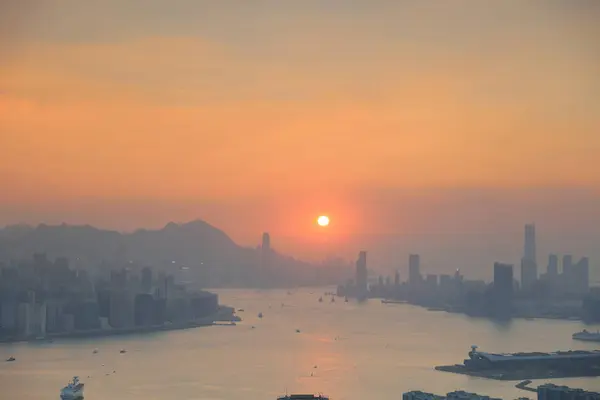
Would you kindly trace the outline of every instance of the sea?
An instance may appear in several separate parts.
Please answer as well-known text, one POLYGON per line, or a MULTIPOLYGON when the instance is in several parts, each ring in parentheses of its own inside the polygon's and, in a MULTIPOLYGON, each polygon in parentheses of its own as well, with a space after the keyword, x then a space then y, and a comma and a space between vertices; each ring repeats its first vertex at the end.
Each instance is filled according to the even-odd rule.
MULTIPOLYGON (((429 311, 421 307, 404 304, 383 304, 379 299, 358 303, 324 295, 326 288, 291 290, 218 290, 221 303, 235 307, 243 320, 235 326, 215 326, 167 332, 86 339, 65 339, 47 343, 17 343, 0 345, 0 394, 2 399, 59 400, 59 390, 76 374, 85 384, 85 400, 181 400, 185 399, 272 400, 286 393, 323 393, 333 400, 376 399, 386 400, 399 399, 404 391, 419 390, 440 394, 455 390, 464 390, 501 398, 535 397, 535 393, 521 391, 514 386, 517 382, 503 382, 436 371, 434 366, 461 363, 472 345, 478 345, 483 352, 543 351, 599 348, 598 344, 572 341, 571 334, 584 328, 581 322, 553 320, 516 320, 506 323, 442 312, 429 311), (2 361, 11 356, 16 358, 15 362, 2 361)), ((600 391, 600 378, 554 379, 554 383, 600 391)), ((534 381, 534 386, 545 381, 534 381)))

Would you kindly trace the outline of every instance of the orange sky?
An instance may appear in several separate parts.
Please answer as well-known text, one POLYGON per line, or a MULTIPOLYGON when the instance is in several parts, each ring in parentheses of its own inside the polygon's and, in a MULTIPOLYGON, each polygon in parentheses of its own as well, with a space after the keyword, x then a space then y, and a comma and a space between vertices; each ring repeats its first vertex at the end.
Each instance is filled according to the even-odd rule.
POLYGON ((325 2, 237 1, 43 0, 1 2, 0 20, 0 223, 58 221, 95 223, 123 230, 198 217, 221 224, 233 237, 247 243, 254 233, 267 229, 285 234, 309 235, 313 218, 324 212, 336 214, 339 232, 388 231, 385 214, 364 209, 378 206, 359 193, 462 188, 584 187, 594 190, 600 185, 600 27, 600 7, 594 2, 535 3, 514 1, 438 3, 391 1, 356 2, 335 0, 325 2))

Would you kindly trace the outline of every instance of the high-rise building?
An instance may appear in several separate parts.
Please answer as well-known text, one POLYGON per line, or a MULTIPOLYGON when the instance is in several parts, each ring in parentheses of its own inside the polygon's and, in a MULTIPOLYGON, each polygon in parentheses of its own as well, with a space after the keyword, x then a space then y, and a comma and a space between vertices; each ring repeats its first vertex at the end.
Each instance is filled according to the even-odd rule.
POLYGON ((589 259, 586 257, 582 257, 577 263, 572 266, 572 273, 573 291, 580 294, 584 294, 588 292, 589 288, 589 259))
POLYGON ((535 233, 535 225, 531 224, 525 225, 524 240, 524 251, 521 263, 521 288, 524 290, 528 290, 534 285, 537 280, 536 242, 535 233))
POLYGON ((367 263, 366 259, 367 255, 366 251, 360 251, 358 259, 356 262, 356 280, 357 296, 362 297, 366 295, 368 290, 367 279, 367 263))
POLYGON ((573 257, 569 254, 565 254, 567 255, 563 255, 562 264, 562 271, 565 276, 570 276, 572 271, 573 257))
POLYGON ((549 255, 547 270, 547 273, 548 277, 556 277, 558 274, 558 255, 554 254, 549 255))
POLYGON ((142 269, 141 275, 142 275, 141 279, 141 283, 142 291, 145 293, 149 293, 152 291, 153 281, 153 273, 151 268, 150 267, 146 267, 142 269))
POLYGON ((400 284, 400 276, 399 271, 396 271, 395 273, 394 280, 394 284, 395 286, 399 286, 400 284))
POLYGON ((524 253, 523 258, 533 262, 533 263, 537 263, 536 252, 536 245, 535 224, 526 224, 525 227, 524 253))
POLYGON ((537 265, 531 260, 526 258, 522 258, 521 263, 521 286, 522 290, 528 290, 536 283, 537 279, 537 265))
POLYGON ((268 232, 264 232, 262 236, 261 253, 261 268, 266 269, 270 268, 271 254, 271 245, 270 236, 268 232))
POLYGON ((494 263, 494 279, 492 292, 491 305, 492 308, 488 311, 495 317, 501 317, 499 318, 509 317, 512 311, 513 288, 514 283, 513 278, 513 265, 498 263, 494 263))
POLYGON ((409 254, 409 285, 415 285, 421 282, 422 278, 420 271, 420 256, 417 254, 409 254))

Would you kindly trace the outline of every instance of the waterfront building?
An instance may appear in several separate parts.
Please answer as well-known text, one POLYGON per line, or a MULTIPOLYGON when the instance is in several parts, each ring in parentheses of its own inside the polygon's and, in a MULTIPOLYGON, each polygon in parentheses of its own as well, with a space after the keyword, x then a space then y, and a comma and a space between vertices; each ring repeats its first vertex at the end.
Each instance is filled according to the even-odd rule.
POLYGON ((489 396, 484 395, 480 395, 476 393, 472 393, 463 391, 455 391, 447 393, 446 399, 451 400, 502 400, 498 398, 493 398, 489 396))
POLYGON ((526 291, 532 288, 535 284, 537 280, 537 265, 531 260, 526 258, 522 258, 521 263, 521 289, 526 291))
POLYGON ((537 399, 540 400, 600 400, 600 393, 587 391, 580 389, 571 388, 566 386, 559 386, 548 383, 537 387, 537 399))
POLYGON ((402 399, 405 400, 443 400, 445 396, 435 395, 437 394, 428 393, 420 391, 412 391, 404 393, 403 392, 402 399))
POLYGON ((547 270, 547 276, 550 278, 554 278, 558 276, 558 256, 555 254, 550 254, 549 256, 547 270))
POLYGON ((143 293, 151 293, 153 285, 153 273, 151 268, 147 267, 146 267, 142 269, 141 276, 141 289, 143 293))
POLYGON ((422 281, 422 277, 420 273, 420 256, 417 254, 409 254, 409 284, 412 286, 418 285, 422 281))
POLYGON ((109 324, 114 328, 126 328, 134 326, 134 296, 127 290, 119 290, 115 289, 110 292, 109 310, 109 324))
POLYGON ((366 259, 367 255, 367 251, 360 251, 358 259, 356 262, 356 294, 358 298, 366 297, 368 290, 367 275, 368 277, 367 266, 367 261, 366 259))

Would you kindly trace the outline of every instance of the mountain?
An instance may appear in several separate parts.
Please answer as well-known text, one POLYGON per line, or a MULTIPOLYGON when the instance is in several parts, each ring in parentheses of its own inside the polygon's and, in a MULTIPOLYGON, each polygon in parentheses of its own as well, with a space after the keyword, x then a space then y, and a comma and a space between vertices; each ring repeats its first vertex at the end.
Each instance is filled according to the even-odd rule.
MULTIPOLYGON (((0 261, 29 259, 35 253, 46 253, 50 259, 63 256, 76 261, 78 266, 95 268, 102 264, 117 268, 126 265, 131 261, 139 265, 175 269, 185 266, 194 274, 195 279, 200 280, 206 285, 218 286, 223 285, 245 286, 258 284, 256 277, 260 261, 260 252, 256 249, 239 246, 222 231, 201 220, 197 220, 188 223, 178 224, 172 222, 157 230, 140 229, 132 233, 123 233, 86 226, 58 225, 51 226, 42 224, 36 227, 24 226, 11 226, 0 230, 0 261)), ((271 260, 278 271, 270 277, 271 285, 308 284, 316 284, 315 277, 324 275, 315 271, 320 268, 274 252, 271 260)))

